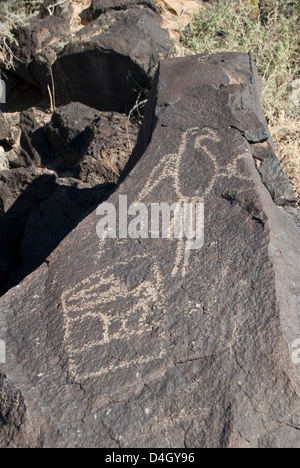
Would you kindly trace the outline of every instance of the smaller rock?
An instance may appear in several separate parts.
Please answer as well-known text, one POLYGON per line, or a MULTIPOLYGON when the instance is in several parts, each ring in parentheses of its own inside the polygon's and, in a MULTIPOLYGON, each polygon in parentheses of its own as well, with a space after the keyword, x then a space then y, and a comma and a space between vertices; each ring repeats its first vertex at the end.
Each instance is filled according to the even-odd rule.
POLYGON ((6 141, 7 141, 8 144, 13 147, 14 146, 20 146, 21 136, 22 132, 20 128, 21 127, 12 127, 10 130, 9 135, 6 141))
POLYGON ((245 138, 251 143, 257 143, 267 141, 269 137, 268 133, 262 128, 258 128, 256 129, 246 130, 245 133, 245 138))
POLYGON ((19 114, 5 114, 5 116, 0 113, 0 141, 6 148, 6 152, 8 147, 12 148, 20 145, 21 134, 21 130, 19 126, 19 114))
POLYGON ((128 160, 136 143, 139 127, 131 123, 126 115, 113 112, 101 112, 79 103, 72 103, 55 110, 51 122, 46 125, 46 135, 59 156, 56 169, 60 173, 69 167, 74 177, 92 186, 99 184, 112 182, 116 183, 128 160))
POLYGON ((1 111, 0 112, 0 142, 1 142, 5 141, 8 136, 9 136, 10 128, 9 124, 6 121, 1 111))
POLYGON ((268 141, 264 143, 257 143, 251 145, 253 155, 257 169, 261 176, 263 182, 270 193, 276 205, 284 207, 287 206, 296 204, 296 198, 292 188, 288 180, 285 175, 281 165, 275 153, 274 149, 268 141))
POLYGON ((260 174, 263 182, 269 191, 275 203, 279 206, 283 206, 296 203, 296 198, 292 188, 288 180, 285 176, 281 165, 277 158, 270 158, 263 160, 258 168, 260 174))
POLYGON ((78 162, 93 137, 93 124, 99 113, 94 109, 77 102, 62 107, 55 111, 50 123, 46 125, 46 134, 49 140, 57 152, 62 164, 65 166, 72 166, 78 162))
POLYGON ((1 145, 0 147, 0 172, 4 170, 10 169, 9 168, 9 163, 6 157, 5 151, 3 147, 1 145))
POLYGON ((4 164, 5 169, 10 167, 15 168, 24 168, 32 166, 41 166, 41 159, 33 144, 34 140, 33 137, 36 131, 40 128, 40 124, 36 120, 33 110, 29 110, 21 113, 17 113, 7 114, 2 118, 4 123, 0 130, 2 130, 2 141, 5 152, 5 158, 9 165, 4 164))
POLYGON ((80 16, 83 22, 86 23, 94 20, 109 10, 125 10, 131 7, 141 5, 149 8, 158 13, 160 13, 156 5, 154 0, 92 0, 91 6, 82 12, 80 16))
POLYGON ((95 123, 93 130, 94 135, 82 159, 74 168, 73 172, 75 177, 93 186, 97 184, 112 182, 117 182, 119 177, 128 161, 134 147, 136 143, 139 127, 131 123, 128 119, 126 115, 115 113, 107 113, 103 112, 95 123))
POLYGON ((56 16, 60 18, 69 19, 71 18, 73 12, 74 6, 72 1, 68 0, 63 1, 59 2, 56 2, 52 0, 43 0, 43 4, 41 7, 40 12, 40 16, 43 18, 51 16, 56 16))
POLYGON ((39 128, 39 124, 36 120, 33 110, 29 110, 21 113, 20 117, 21 137, 21 145, 22 149, 26 152, 30 159, 30 164, 28 165, 33 165, 39 167, 41 166, 41 159, 39 154, 36 150, 32 143, 32 138, 35 131, 39 128))
POLYGON ((50 111, 45 111, 36 108, 32 108, 21 113, 19 117, 20 122, 19 126, 21 131, 20 145, 27 155, 31 165, 38 167, 51 167, 53 162, 58 157, 47 137, 46 138, 45 127, 51 120, 52 114, 50 111))
POLYGON ((25 150, 20 147, 15 147, 8 151, 5 156, 8 162, 10 167, 15 169, 20 168, 25 168, 33 166, 32 162, 30 157, 25 150))
POLYGON ((68 20, 55 16, 48 16, 42 19, 36 18, 31 19, 28 25, 23 28, 19 28, 15 34, 18 45, 13 47, 13 51, 16 58, 15 70, 16 74, 34 85, 40 86, 43 92, 47 95, 47 86, 51 81, 50 73, 51 63, 56 57, 55 52, 50 51, 47 47, 50 43, 54 43, 65 36, 70 33, 70 24, 68 20))

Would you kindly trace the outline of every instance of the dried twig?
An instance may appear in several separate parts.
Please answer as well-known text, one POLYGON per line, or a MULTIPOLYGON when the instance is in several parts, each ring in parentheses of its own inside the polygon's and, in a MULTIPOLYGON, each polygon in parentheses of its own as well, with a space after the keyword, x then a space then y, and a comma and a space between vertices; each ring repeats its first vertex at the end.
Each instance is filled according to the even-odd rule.
POLYGON ((47 85, 48 95, 49 93, 50 105, 50 109, 52 113, 54 110, 53 98, 52 95, 51 90, 49 85, 47 85))
POLYGON ((53 73, 52 68, 50 68, 50 72, 51 82, 52 90, 53 106, 55 110, 56 107, 56 98, 55 87, 53 73))
POLYGON ((140 113, 140 109, 145 107, 148 101, 148 99, 146 99, 142 101, 137 100, 137 102, 134 107, 133 107, 129 113, 128 118, 128 120, 131 120, 134 112, 138 111, 138 115, 141 119, 142 115, 140 113))
POLYGON ((61 0, 55 4, 51 5, 48 6, 47 9, 49 13, 50 16, 53 16, 55 8, 58 6, 60 6, 66 3, 69 0, 61 0))
POLYGON ((109 161, 105 154, 103 153, 105 152, 101 152, 101 156, 103 157, 110 168, 117 176, 118 178, 120 177, 120 173, 116 170, 118 169, 115 169, 109 161))

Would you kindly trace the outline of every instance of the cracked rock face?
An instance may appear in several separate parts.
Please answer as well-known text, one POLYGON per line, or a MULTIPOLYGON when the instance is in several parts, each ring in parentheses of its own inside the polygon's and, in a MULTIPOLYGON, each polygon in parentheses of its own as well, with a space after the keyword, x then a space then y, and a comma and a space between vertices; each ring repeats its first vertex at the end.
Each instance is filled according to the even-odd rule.
POLYGON ((126 115, 110 112, 101 112, 76 102, 62 107, 55 111, 50 122, 46 126, 46 134, 53 147, 57 152, 58 158, 57 164, 62 167, 71 169, 76 178, 94 185, 110 182, 116 182, 127 162, 137 139, 139 127, 130 122, 126 115))
POLYGON ((14 417, 4 417, 9 440, 0 441, 3 445, 61 447, 300 447, 300 370, 292 352, 300 333, 299 302, 299 258, 300 232, 290 212, 294 202, 276 204, 256 168, 254 155, 260 143, 272 146, 260 106, 257 90, 257 76, 250 56, 245 54, 218 54, 163 61, 157 74, 139 142, 124 174, 129 174, 108 200, 118 209, 121 195, 127 195, 128 206, 133 203, 184 203, 192 201, 204 204, 205 239, 202 248, 188 251, 186 239, 99 239, 95 233, 100 217, 94 212, 79 224, 40 268, 0 300, 0 321, 5 323, 6 364, 1 367, 6 382, 1 387, 0 411, 2 418, 7 408, 2 403, 16 394, 22 403, 16 407, 14 417))

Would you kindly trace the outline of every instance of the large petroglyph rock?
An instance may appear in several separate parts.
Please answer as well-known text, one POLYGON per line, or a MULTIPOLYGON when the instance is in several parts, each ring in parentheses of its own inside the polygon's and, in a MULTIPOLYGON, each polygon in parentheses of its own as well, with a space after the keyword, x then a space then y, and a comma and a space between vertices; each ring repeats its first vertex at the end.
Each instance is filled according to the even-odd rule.
POLYGON ((95 233, 100 217, 94 212, 72 232, 40 268, 2 298, 0 322, 5 325, 6 359, 0 382, 1 445, 60 447, 269 447, 300 446, 299 347, 300 328, 299 305, 299 254, 300 236, 292 193, 278 167, 259 102, 257 78, 250 56, 242 54, 221 54, 163 61, 157 75, 140 139, 127 170, 128 175, 108 201, 124 216, 125 194, 129 206, 134 202, 149 208, 151 203, 204 203, 205 236, 202 248, 189 251, 187 239, 134 239, 121 232, 121 238, 100 240, 95 233), (255 164, 260 167, 268 160, 269 170, 264 172, 264 185, 255 164), (277 177, 269 177, 273 163, 277 177))

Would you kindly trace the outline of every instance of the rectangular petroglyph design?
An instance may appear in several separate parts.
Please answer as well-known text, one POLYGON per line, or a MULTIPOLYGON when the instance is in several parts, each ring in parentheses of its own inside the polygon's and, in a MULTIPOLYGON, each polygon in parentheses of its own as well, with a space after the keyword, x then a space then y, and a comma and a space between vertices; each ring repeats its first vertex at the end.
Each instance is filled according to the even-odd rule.
POLYGON ((164 336, 162 328, 157 334, 155 348, 149 349, 144 340, 145 336, 156 333, 156 329, 161 327, 163 316, 161 309, 159 319, 155 318, 155 307, 161 307, 164 302, 161 287, 161 277, 155 267, 155 282, 145 281, 133 291, 129 291, 119 278, 114 275, 112 268, 108 268, 80 283, 63 295, 63 303, 65 322, 65 340, 70 361, 70 370, 73 375, 81 379, 97 377, 120 368, 126 368, 139 364, 161 359, 164 355, 164 336), (109 345, 118 345, 122 344, 127 357, 122 361, 110 354, 109 345), (92 353, 97 353, 99 368, 91 371, 89 366, 92 353), (130 345, 132 336, 140 339, 140 347, 131 350, 130 345))

